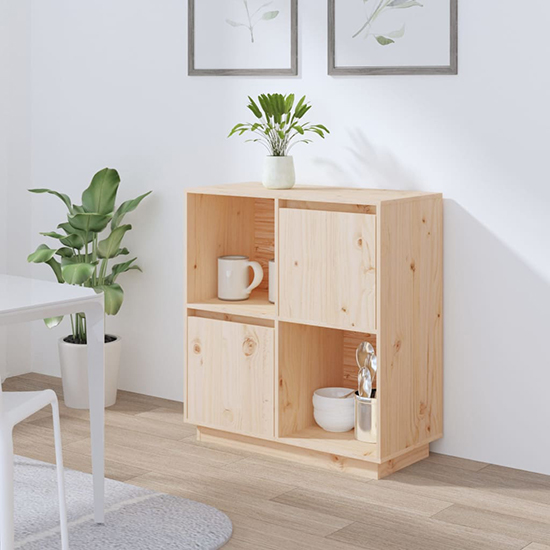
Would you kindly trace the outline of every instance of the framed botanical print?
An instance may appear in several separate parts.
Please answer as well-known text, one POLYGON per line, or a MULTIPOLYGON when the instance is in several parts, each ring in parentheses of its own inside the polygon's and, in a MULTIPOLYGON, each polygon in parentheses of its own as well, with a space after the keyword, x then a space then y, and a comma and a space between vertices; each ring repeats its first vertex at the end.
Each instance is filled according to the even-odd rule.
POLYGON ((188 0, 189 17, 188 22, 188 75, 234 76, 263 75, 297 75, 297 0, 188 0))
POLYGON ((419 74, 457 74, 457 20, 458 0, 329 0, 329 41, 328 62, 330 75, 396 75, 419 74))

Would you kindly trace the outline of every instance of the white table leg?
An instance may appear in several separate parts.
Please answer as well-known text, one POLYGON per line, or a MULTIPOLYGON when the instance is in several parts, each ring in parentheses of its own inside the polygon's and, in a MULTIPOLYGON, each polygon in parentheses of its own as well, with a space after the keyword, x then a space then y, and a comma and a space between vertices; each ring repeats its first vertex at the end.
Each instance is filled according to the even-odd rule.
POLYGON ((0 550, 13 550, 14 545, 14 463, 12 433, 11 426, 3 425, 0 429, 0 550))
POLYGON ((100 304, 96 303, 86 309, 88 361, 89 398, 90 412, 91 446, 94 495, 94 516, 96 523, 104 523, 104 414, 105 393, 104 350, 104 311, 100 304))

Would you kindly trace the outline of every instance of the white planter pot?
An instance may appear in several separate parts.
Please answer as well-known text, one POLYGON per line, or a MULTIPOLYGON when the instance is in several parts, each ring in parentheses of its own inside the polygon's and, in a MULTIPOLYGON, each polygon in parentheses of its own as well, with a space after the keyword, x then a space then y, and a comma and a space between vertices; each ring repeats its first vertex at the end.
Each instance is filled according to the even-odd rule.
POLYGON ((264 161, 263 186, 269 189, 291 189, 295 184, 295 172, 293 158, 292 156, 267 156, 264 161))
MULTIPOLYGON (((64 399, 66 407, 77 409, 89 409, 87 345, 67 343, 62 337, 58 342, 64 399)), ((116 403, 121 351, 121 337, 115 336, 116 340, 105 344, 105 406, 110 407, 116 403)))

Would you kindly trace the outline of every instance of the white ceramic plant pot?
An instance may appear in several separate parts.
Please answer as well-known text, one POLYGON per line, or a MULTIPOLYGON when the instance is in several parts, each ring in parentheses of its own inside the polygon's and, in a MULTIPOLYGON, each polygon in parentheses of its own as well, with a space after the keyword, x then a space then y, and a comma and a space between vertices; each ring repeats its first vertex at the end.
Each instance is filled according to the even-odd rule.
POLYGON ((263 186, 269 189, 291 189, 295 184, 295 172, 293 158, 292 156, 267 156, 264 161, 263 186))
MULTIPOLYGON (((89 409, 87 357, 87 346, 65 342, 62 337, 58 342, 64 399, 66 407, 77 409, 89 409)), ((116 404, 121 350, 121 337, 115 336, 116 340, 105 344, 105 406, 109 407, 116 404)))

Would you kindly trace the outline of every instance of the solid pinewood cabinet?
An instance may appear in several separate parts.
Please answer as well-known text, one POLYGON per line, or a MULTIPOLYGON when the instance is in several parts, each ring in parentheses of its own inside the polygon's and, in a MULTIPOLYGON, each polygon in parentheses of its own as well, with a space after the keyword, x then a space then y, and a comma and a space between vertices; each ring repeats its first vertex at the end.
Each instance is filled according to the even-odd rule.
POLYGON ((301 187, 283 191, 269 191, 257 183, 192 189, 186 192, 186 281, 185 285, 186 349, 185 421, 198 426, 199 440, 217 442, 379 478, 428 456, 429 443, 442 436, 442 198, 440 194, 381 190, 301 187), (378 421, 378 442, 368 444, 355 440, 353 431, 341 434, 327 433, 316 425, 313 417, 312 394, 317 388, 331 386, 356 387, 355 349, 362 340, 370 340, 377 352, 379 367, 375 405, 378 421), (247 302, 224 302, 217 298, 217 257, 228 254, 243 254, 261 263, 266 276, 247 302), (268 260, 276 260, 275 305, 268 301, 268 260))

